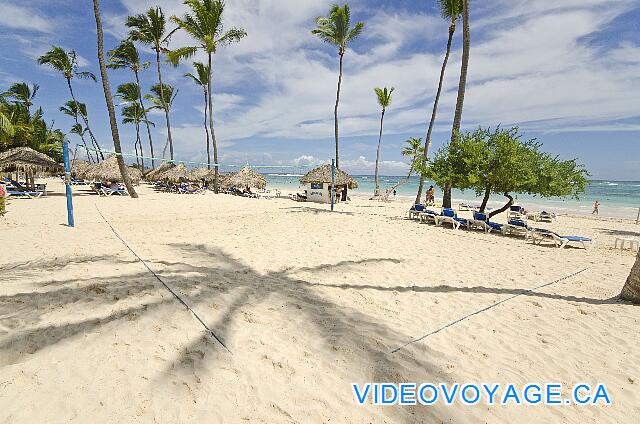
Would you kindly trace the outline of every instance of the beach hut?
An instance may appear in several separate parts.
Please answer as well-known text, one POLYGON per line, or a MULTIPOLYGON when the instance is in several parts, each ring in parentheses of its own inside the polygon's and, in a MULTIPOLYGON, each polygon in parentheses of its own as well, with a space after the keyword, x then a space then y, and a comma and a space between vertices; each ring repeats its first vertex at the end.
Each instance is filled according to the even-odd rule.
MULTIPOLYGON (((85 172, 84 178, 95 179, 95 180, 113 182, 123 182, 116 155, 112 155, 98 164, 90 166, 85 172)), ((142 177, 142 173, 138 168, 128 167, 130 177, 133 183, 138 184, 142 177)))
POLYGON ((264 189, 266 186, 266 178, 252 169, 248 165, 245 166, 239 171, 222 178, 222 186, 228 188, 234 187, 238 189, 253 188, 264 189))
POLYGON ((36 151, 28 147, 17 147, 9 150, 0 154, 0 172, 21 172, 25 174, 27 181, 27 186, 32 189, 35 187, 34 182, 34 176, 43 173, 53 173, 64 172, 64 168, 53 159, 45 154, 36 151))
POLYGON ((176 166, 176 164, 172 162, 163 162, 156 168, 151 171, 145 175, 145 180, 153 182, 156 181, 161 181, 160 175, 167 171, 176 166))
POLYGON ((198 182, 202 181, 208 183, 213 182, 215 174, 214 170, 212 170, 205 168, 194 168, 189 174, 190 181, 194 182, 198 182))
MULTIPOLYGON (((302 177, 299 181, 306 186, 307 201, 319 203, 331 203, 331 197, 332 168, 330 164, 325 164, 310 171, 302 177)), ((346 189, 354 189, 358 187, 357 181, 345 172, 336 168, 334 173, 335 195, 335 203, 342 199, 346 201, 346 189)))
POLYGON ((184 182, 186 182, 190 180, 189 172, 184 164, 181 163, 155 176, 156 180, 166 181, 171 183, 178 184, 184 182))
POLYGON ((87 161, 79 159, 75 159, 70 162, 71 168, 71 172, 74 177, 80 179, 85 178, 85 173, 94 165, 87 161))

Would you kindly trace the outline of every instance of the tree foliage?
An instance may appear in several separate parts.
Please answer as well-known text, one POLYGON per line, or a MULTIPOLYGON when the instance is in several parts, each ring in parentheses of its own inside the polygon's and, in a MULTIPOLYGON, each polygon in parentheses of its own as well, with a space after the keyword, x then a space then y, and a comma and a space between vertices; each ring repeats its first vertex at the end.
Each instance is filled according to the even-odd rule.
POLYGON ((585 168, 574 160, 563 160, 541 150, 542 144, 533 139, 524 140, 518 128, 504 129, 499 127, 494 130, 479 128, 472 132, 460 133, 457 138, 437 151, 426 172, 427 176, 432 179, 442 188, 448 183, 453 187, 461 190, 472 189, 479 196, 484 196, 481 208, 483 212, 491 194, 503 195, 509 199, 506 205, 490 214, 492 216, 506 210, 513 202, 512 194, 523 193, 545 197, 578 197, 585 189, 588 173, 585 168))

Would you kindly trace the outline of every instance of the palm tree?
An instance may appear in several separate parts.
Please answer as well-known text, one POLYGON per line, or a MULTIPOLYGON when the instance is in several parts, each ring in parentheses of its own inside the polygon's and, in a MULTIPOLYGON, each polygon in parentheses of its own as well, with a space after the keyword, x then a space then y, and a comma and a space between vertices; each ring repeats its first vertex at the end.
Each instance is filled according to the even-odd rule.
POLYGON ((380 196, 379 178, 378 180, 379 172, 379 163, 381 140, 382 142, 383 124, 384 116, 387 109, 391 103, 392 99, 391 95, 394 90, 394 87, 391 87, 391 89, 387 89, 385 86, 384 89, 379 88, 375 88, 374 90, 377 97, 378 104, 382 107, 380 125, 379 139, 377 147, 376 161, 375 170, 375 180, 376 186, 374 196, 380 196))
MULTIPOLYGON (((112 50, 108 51, 108 63, 107 67, 111 69, 119 69, 128 68, 132 70, 135 76, 137 87, 140 87, 139 72, 150 67, 150 62, 140 62, 138 51, 132 41, 128 40, 123 40, 118 47, 112 50)), ((133 100, 139 101, 146 126, 151 155, 152 168, 155 168, 154 151, 150 127, 150 122, 146 115, 147 112, 144 103, 141 89, 138 89, 138 98, 133 100)))
POLYGON ((412 137, 405 141, 405 147, 402 148, 401 155, 411 158, 410 168, 407 177, 408 179, 414 171, 422 173, 422 165, 424 162, 424 149, 422 146, 422 138, 412 137))
MULTIPOLYGON (((160 62, 160 54, 169 52, 166 47, 170 38, 177 28, 166 34, 166 20, 163 12, 160 7, 151 8, 145 13, 127 17, 126 26, 130 28, 129 37, 132 41, 137 41, 143 44, 151 46, 156 54, 156 63, 160 90, 164 88, 162 77, 160 62)), ((164 107, 167 130, 167 140, 170 150, 170 157, 172 161, 174 157, 169 111, 169 107, 164 107)), ((159 98, 164 99, 167 97, 161 92, 159 98)))
MULTIPOLYGON (((52 49, 38 58, 39 65, 47 65, 58 72, 62 73, 67 83, 68 88, 73 101, 77 102, 71 83, 71 80, 75 77, 82 79, 91 79, 97 81, 96 77, 93 73, 85 71, 83 72, 78 71, 78 67, 77 54, 74 50, 66 51, 62 48, 58 46, 52 46, 52 49)), ((105 159, 97 140, 93 134, 88 121, 88 117, 86 113, 81 115, 87 129, 94 145, 97 151, 96 154, 97 159, 99 154, 100 158, 105 159)))
MULTIPOLYGON (((468 68, 469 59, 470 41, 469 14, 469 0, 463 0, 463 46, 461 68, 460 78, 458 88, 458 93, 454 117, 451 138, 451 143, 455 145, 461 124, 462 115, 465 93, 468 68)), ((443 194, 443 207, 451 208, 451 190, 452 188, 450 183, 445 183, 443 194)))
MULTIPOLYGON (((174 89, 171 85, 165 84, 156 84, 150 88, 154 95, 148 94, 143 97, 151 102, 152 106, 149 107, 150 111, 152 109, 164 110, 167 115, 170 110, 174 100, 179 90, 176 89, 174 94, 174 89)), ((163 149, 163 157, 164 159, 167 147, 170 143, 168 138, 163 149)))
POLYGON ((169 58, 175 67, 181 59, 193 56, 199 49, 207 53, 208 61, 207 87, 209 119, 209 128, 213 145, 214 161, 214 191, 218 192, 218 159, 217 144, 213 124, 212 93, 212 57, 219 47, 223 47, 239 41, 248 34, 244 29, 234 27, 224 32, 223 22, 224 2, 220 0, 185 0, 184 2, 191 10, 180 18, 172 15, 171 20, 196 40, 198 44, 194 46, 179 48, 169 54, 169 58))
POLYGON ((312 34, 317 35, 322 41, 333 45, 338 46, 339 62, 339 75, 334 113, 335 147, 335 165, 339 169, 339 139, 338 116, 338 110, 343 72, 343 58, 348 44, 354 40, 361 34, 364 27, 364 22, 359 22, 351 29, 349 5, 345 4, 341 7, 337 4, 332 6, 328 17, 316 17, 316 28, 312 30, 312 34))
MULTIPOLYGON (((456 28, 456 23, 463 10, 463 5, 462 0, 438 0, 442 17, 450 20, 447 45, 445 55, 441 69, 438 87, 434 103, 431 117, 424 146, 425 164, 428 158, 428 151, 431 144, 431 137, 434 126, 445 74, 445 71, 451 51, 452 41, 456 28)), ((419 204, 422 196, 422 192, 424 187, 425 177, 421 174, 415 204, 419 204)))
POLYGON ((13 125, 11 121, 11 117, 5 108, 7 107, 2 103, 0 103, 0 135, 5 135, 11 138, 15 134, 15 130, 13 125))
POLYGON ((639 251, 633 266, 620 295, 623 300, 627 300, 632 302, 636 304, 640 304, 640 253, 639 251))
POLYGON ((137 198, 138 196, 133 186, 127 167, 124 162, 117 125, 115 111, 110 89, 106 65, 104 56, 103 33, 99 5, 99 0, 93 0, 93 5, 97 34, 97 43, 98 57, 104 94, 109 116, 111 131, 119 169, 124 183, 131 198, 137 198))
POLYGON ((140 134, 140 125, 143 121, 148 125, 154 126, 154 123, 146 120, 146 114, 139 102, 133 101, 122 109, 122 124, 134 124, 136 129, 136 140, 134 144, 138 166, 144 173, 144 156, 140 134), (140 155, 140 159, 138 162, 138 148, 140 155))
MULTIPOLYGON (((134 144, 136 151, 136 155, 138 151, 138 143, 139 145, 140 155, 143 156, 143 152, 141 140, 139 132, 139 125, 144 122, 148 127, 154 124, 146 119, 146 110, 144 110, 142 105, 138 102, 140 91, 139 84, 132 82, 119 85, 116 91, 115 97, 122 99, 127 106, 122 109, 123 123, 128 124, 132 123, 136 125, 136 141, 134 144)), ((142 170, 144 170, 144 159, 142 159, 142 170)), ((139 164, 138 156, 136 156, 138 163, 139 164)))
POLYGON ((10 87, 6 94, 7 97, 12 98, 26 107, 27 111, 30 111, 30 108, 33 104, 33 100, 39 88, 38 84, 34 84, 30 87, 27 83, 23 82, 18 83, 13 83, 10 87))
MULTIPOLYGON (((79 135, 85 148, 86 153, 89 160, 92 164, 94 162, 93 157, 90 155, 88 147, 84 136, 87 131, 79 122, 78 117, 86 114, 86 104, 71 100, 64 103, 66 104, 58 109, 65 114, 74 118, 75 124, 72 128, 71 132, 79 135)), ((96 151, 96 158, 98 153, 96 151)))
POLYGON ((211 169, 210 142, 209 130, 207 124, 207 117, 208 97, 207 92, 209 71, 209 67, 200 62, 194 62, 193 65, 195 70, 195 74, 191 73, 186 73, 185 76, 191 79, 198 86, 202 87, 204 96, 204 127, 206 135, 206 145, 208 169, 211 169))

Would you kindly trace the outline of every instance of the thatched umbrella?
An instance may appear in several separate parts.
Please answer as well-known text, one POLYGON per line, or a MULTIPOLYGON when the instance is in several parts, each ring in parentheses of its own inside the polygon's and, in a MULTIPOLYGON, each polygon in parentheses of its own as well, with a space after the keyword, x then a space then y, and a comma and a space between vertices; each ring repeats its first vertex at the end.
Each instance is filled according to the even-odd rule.
MULTIPOLYGON (((298 180, 303 184, 316 183, 332 183, 331 172, 331 164, 325 164, 310 171, 298 180)), ((334 186, 346 186, 350 189, 354 189, 358 187, 358 184, 356 180, 345 172, 335 167, 334 180, 334 186)))
MULTIPOLYGON (((122 176, 120 172, 116 155, 112 155, 98 164, 92 166, 89 170, 85 171, 85 178, 91 178, 105 181, 118 182, 122 182, 122 176)), ((137 183, 140 181, 142 175, 140 171, 130 167, 129 172, 132 182, 137 183)))
POLYGON ((239 171, 230 175, 222 180, 222 185, 225 187, 233 187, 240 188, 251 187, 260 189, 264 189, 266 186, 266 181, 265 177, 255 171, 248 166, 245 166, 239 171))
POLYGON ((206 168, 194 168, 189 175, 189 179, 194 182, 196 181, 213 182, 215 174, 214 171, 206 168))
POLYGON ((176 166, 175 163, 171 162, 163 162, 156 168, 151 171, 145 175, 145 180, 150 181, 159 181, 161 180, 160 175, 166 171, 167 171, 176 166))
POLYGON ((71 161, 71 171, 73 175, 77 178, 84 178, 85 173, 94 165, 87 161, 78 159, 76 159, 71 161))
POLYGON ((156 178, 161 180, 166 181, 173 183, 179 183, 189 181, 190 179, 188 170, 184 164, 178 164, 170 169, 156 176, 156 178))
POLYGON ((19 147, 0 153, 0 171, 12 172, 10 171, 23 172, 28 175, 32 175, 44 172, 63 172, 63 167, 50 157, 45 154, 36 151, 28 147, 19 147))

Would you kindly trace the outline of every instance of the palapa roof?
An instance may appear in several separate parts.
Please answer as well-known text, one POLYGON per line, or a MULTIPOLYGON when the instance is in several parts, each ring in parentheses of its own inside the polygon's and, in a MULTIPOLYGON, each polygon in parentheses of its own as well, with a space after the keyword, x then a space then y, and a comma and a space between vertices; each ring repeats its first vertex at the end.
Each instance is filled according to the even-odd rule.
POLYGON ((159 174, 154 178, 164 181, 175 183, 189 181, 189 172, 184 164, 181 163, 159 174))
MULTIPOLYGON (((89 178, 98 179, 103 181, 122 182, 122 176, 120 172, 116 155, 112 155, 98 164, 91 166, 85 173, 84 178, 89 178)), ((133 182, 136 183, 140 181, 142 174, 139 170, 129 167, 128 168, 129 174, 133 182)))
POLYGON ((45 154, 36 151, 28 147, 17 147, 9 150, 0 154, 0 171, 19 171, 32 173, 51 172, 59 172, 63 171, 63 166, 59 164, 53 159, 45 154))
POLYGON ((71 171, 76 177, 80 178, 84 178, 85 173, 94 165, 87 161, 78 159, 76 159, 71 161, 70 166, 71 164, 71 171))
POLYGON ((200 181, 211 182, 214 180, 215 172, 216 171, 205 168, 194 168, 189 174, 189 179, 192 181, 200 181))
POLYGON ((162 179, 158 177, 166 171, 176 166, 175 163, 171 162, 162 162, 159 166, 151 171, 145 175, 145 179, 148 181, 159 181, 162 179))
MULTIPOLYGON (((316 183, 332 183, 331 172, 331 164, 325 164, 310 171, 298 180, 303 184, 316 183)), ((335 167, 334 180, 335 186, 342 186, 346 185, 349 189, 354 189, 358 187, 358 184, 356 180, 345 172, 335 167)))
POLYGON ((266 186, 266 181, 265 177, 253 170, 248 165, 243 167, 240 171, 231 174, 223 178, 222 181, 223 186, 228 187, 234 187, 238 188, 251 187, 260 189, 264 189, 266 186))

